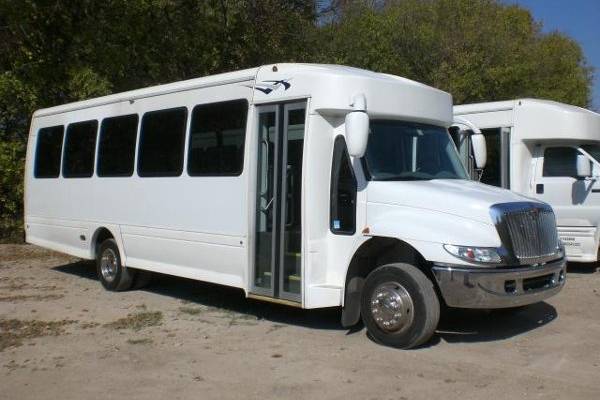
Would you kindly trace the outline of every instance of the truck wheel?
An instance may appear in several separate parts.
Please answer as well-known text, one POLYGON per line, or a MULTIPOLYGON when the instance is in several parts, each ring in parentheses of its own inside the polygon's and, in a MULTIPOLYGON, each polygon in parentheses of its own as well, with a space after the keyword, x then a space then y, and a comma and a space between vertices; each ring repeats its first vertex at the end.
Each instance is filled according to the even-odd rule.
POLYGON ((412 265, 401 263, 383 265, 371 272, 367 277, 362 291, 361 308, 361 315, 368 332, 375 341, 388 346, 405 349, 412 348, 424 343, 431 338, 437 326, 440 316, 440 304, 432 283, 421 271, 412 265))
POLYGON ((134 280, 135 271, 122 265, 118 247, 114 239, 108 239, 101 243, 98 253, 96 262, 98 277, 105 289, 112 291, 124 291, 130 289, 134 280))

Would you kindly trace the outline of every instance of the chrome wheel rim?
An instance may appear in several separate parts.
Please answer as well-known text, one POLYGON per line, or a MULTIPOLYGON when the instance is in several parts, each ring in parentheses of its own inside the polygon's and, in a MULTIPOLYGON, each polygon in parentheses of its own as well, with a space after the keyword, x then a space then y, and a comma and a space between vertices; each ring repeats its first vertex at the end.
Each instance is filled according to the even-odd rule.
POLYGON ((109 282, 113 282, 117 274, 118 266, 117 256, 113 249, 108 248, 104 250, 102 254, 101 261, 101 272, 103 279, 109 282))
POLYGON ((405 330, 412 324, 414 317, 414 305, 411 297, 407 290, 400 284, 396 282, 386 282, 376 287, 371 297, 371 313, 374 320, 378 327, 387 332, 399 333, 405 330))

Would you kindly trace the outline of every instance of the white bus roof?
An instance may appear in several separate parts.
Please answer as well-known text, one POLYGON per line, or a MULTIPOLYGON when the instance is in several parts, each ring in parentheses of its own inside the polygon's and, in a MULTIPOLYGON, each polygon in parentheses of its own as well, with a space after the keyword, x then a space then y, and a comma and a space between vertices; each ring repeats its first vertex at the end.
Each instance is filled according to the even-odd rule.
POLYGON ((514 133, 522 140, 551 139, 600 140, 600 114, 583 108, 553 101, 526 98, 506 101, 479 103, 454 106, 453 111, 455 116, 460 116, 467 119, 481 129, 501 127, 515 127, 514 133))
POLYGON ((451 105, 453 101, 448 93, 405 78, 346 66, 318 64, 294 64, 282 63, 177 82, 135 90, 39 110, 34 113, 34 118, 59 114, 113 103, 130 102, 144 98, 166 94, 229 84, 240 84, 248 87, 252 91, 250 95, 254 103, 259 104, 303 97, 313 97, 311 110, 330 115, 342 115, 351 110, 351 98, 359 92, 366 95, 368 113, 377 117, 406 118, 419 122, 439 124, 449 126, 452 121, 451 105), (286 83, 278 86, 277 81, 286 83))
POLYGON ((246 81, 251 81, 255 78, 258 68, 237 71, 214 75, 182 81, 138 89, 71 103, 39 110, 34 113, 34 117, 39 117, 67 112, 114 103, 125 101, 130 101, 153 96, 193 89, 246 81))

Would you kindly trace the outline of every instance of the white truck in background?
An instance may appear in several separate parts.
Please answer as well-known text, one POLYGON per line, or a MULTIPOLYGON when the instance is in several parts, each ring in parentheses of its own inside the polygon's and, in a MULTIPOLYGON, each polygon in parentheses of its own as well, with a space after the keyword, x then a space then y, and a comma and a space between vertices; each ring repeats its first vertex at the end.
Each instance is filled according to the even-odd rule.
POLYGON ((595 262, 599 260, 600 229, 600 114, 582 108, 556 102, 536 99, 517 99, 517 100, 469 104, 454 106, 455 128, 452 133, 464 163, 473 177, 483 183, 508 189, 547 202, 555 210, 559 235, 565 247, 568 261, 595 262))

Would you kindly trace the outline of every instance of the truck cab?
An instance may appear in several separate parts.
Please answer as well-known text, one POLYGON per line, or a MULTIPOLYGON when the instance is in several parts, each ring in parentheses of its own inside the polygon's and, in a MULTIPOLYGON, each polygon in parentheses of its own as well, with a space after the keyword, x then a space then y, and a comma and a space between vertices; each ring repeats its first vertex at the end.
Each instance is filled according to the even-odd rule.
POLYGON ((454 107, 455 123, 454 137, 461 154, 461 158, 473 177, 486 184, 506 188, 551 204, 556 214, 559 234, 565 247, 568 260, 580 262, 598 262, 600 211, 600 115, 589 110, 552 101, 532 99, 520 99, 512 101, 460 105, 454 107), (474 154, 483 152, 473 148, 471 138, 475 135, 485 137, 485 165, 477 165, 474 154))

